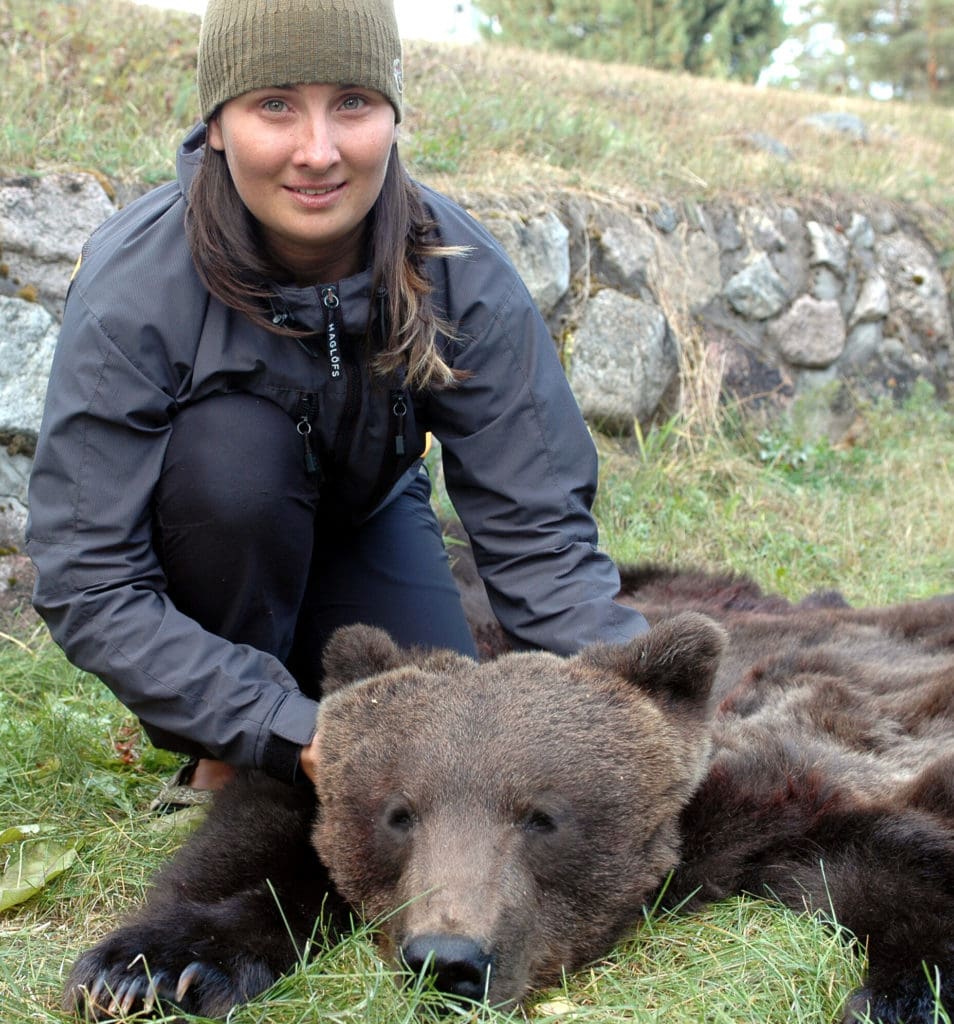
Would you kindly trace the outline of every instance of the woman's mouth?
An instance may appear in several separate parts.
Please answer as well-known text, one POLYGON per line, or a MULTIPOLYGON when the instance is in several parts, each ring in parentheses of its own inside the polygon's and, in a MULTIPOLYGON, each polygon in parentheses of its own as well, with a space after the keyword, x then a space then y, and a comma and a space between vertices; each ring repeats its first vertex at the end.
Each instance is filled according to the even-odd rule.
POLYGON ((294 193, 307 196, 317 196, 326 195, 338 190, 343 185, 338 184, 320 187, 299 187, 291 186, 290 189, 294 193))
POLYGON ((313 186, 287 186, 286 190, 300 209, 318 211, 335 207, 342 196, 346 187, 346 183, 342 182, 333 185, 313 186))

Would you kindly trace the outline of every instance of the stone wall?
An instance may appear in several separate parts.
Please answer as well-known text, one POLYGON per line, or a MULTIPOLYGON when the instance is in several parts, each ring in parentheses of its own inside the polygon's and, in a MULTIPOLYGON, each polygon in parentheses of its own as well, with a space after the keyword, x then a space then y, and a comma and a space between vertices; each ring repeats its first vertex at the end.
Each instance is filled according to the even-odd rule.
POLYGON ((686 374, 707 373, 717 394, 769 417, 781 415, 803 394, 821 394, 814 429, 836 435, 846 424, 857 398, 904 397, 916 380, 926 379, 944 399, 954 386, 954 334, 951 298, 936 257, 912 218, 886 204, 817 204, 802 208, 769 200, 743 205, 719 203, 647 210, 624 209, 607 201, 564 195, 554 204, 523 199, 522 209, 502 208, 493 197, 460 197, 500 240, 523 273, 562 350, 569 380, 589 422, 624 433, 670 413, 685 400, 686 374))
MULTIPOLYGON (((569 193, 547 197, 462 194, 455 197, 487 226, 515 262, 548 323, 563 357, 570 383, 588 421, 599 429, 630 433, 698 398, 700 379, 709 394, 770 418, 782 415, 803 395, 821 396, 812 429, 835 435, 849 424, 856 397, 904 396, 916 380, 928 380, 942 398, 954 388, 954 331, 950 296, 934 253, 906 211, 881 203, 715 203, 637 209, 591 196, 569 193)), ((116 208, 97 178, 89 175, 54 175, 0 184, 0 549, 18 549, 26 516, 26 486, 48 372, 69 277, 86 236, 116 208)))

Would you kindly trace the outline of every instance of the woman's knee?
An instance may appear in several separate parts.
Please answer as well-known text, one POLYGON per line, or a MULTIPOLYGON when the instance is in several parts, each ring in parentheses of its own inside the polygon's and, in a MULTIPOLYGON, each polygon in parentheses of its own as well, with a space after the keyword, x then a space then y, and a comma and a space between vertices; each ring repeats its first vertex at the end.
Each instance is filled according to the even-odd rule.
POLYGON ((312 485, 305 476, 301 443, 292 420, 281 408, 265 399, 242 393, 211 396, 182 410, 175 418, 156 497, 157 512, 162 523, 175 527, 212 525, 221 532, 275 530, 277 517, 286 514, 297 505, 304 505, 310 518, 313 511, 312 485))
POLYGON ((231 394, 207 399, 183 410, 176 419, 154 505, 155 544, 166 575, 169 594, 180 609, 212 632, 284 657, 288 654, 305 587, 313 542, 315 489, 304 474, 302 452, 293 421, 272 403, 246 395, 231 394))

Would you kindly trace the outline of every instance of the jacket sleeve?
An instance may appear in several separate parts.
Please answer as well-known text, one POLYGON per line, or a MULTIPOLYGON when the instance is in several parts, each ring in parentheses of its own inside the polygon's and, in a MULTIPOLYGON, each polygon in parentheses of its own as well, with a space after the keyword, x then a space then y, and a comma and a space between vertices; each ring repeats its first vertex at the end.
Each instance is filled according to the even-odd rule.
POLYGON ((555 345, 525 286, 495 242, 479 238, 468 256, 444 260, 450 320, 459 326, 459 340, 452 345, 454 367, 468 375, 457 387, 434 393, 428 400, 433 430, 441 442, 447 490, 469 536, 492 607, 504 628, 523 644, 568 655, 595 641, 622 643, 649 628, 642 615, 615 602, 620 580, 615 564, 598 547, 598 529, 591 513, 597 479, 597 453, 557 356, 555 345))
POLYGON ((300 693, 292 677, 274 657, 208 633, 176 609, 166 593, 164 576, 151 537, 151 498, 160 473, 175 406, 173 385, 163 375, 156 339, 147 327, 127 328, 139 336, 119 335, 93 315, 75 282, 69 296, 50 379, 29 493, 28 551, 39 573, 33 602, 70 661, 100 677, 144 724, 183 740, 182 750, 198 747, 231 764, 261 768, 278 777, 293 778, 301 748, 313 735, 317 705, 300 693))

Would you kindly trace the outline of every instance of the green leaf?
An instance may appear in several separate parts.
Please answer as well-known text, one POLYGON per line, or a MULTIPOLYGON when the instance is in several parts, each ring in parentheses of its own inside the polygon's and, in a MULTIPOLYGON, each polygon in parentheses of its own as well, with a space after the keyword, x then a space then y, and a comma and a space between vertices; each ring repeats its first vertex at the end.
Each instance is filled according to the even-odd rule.
POLYGON ((29 839, 34 839, 42 833, 51 831, 50 827, 37 824, 28 824, 30 825, 15 826, 9 827, 0 833, 0 846, 14 843, 29 839))
POLYGON ((39 892, 52 880, 69 868, 77 857, 76 842, 66 843, 37 838, 53 829, 37 824, 10 827, 0 832, 0 846, 20 845, 8 855, 0 879, 0 914, 28 900, 39 892))

